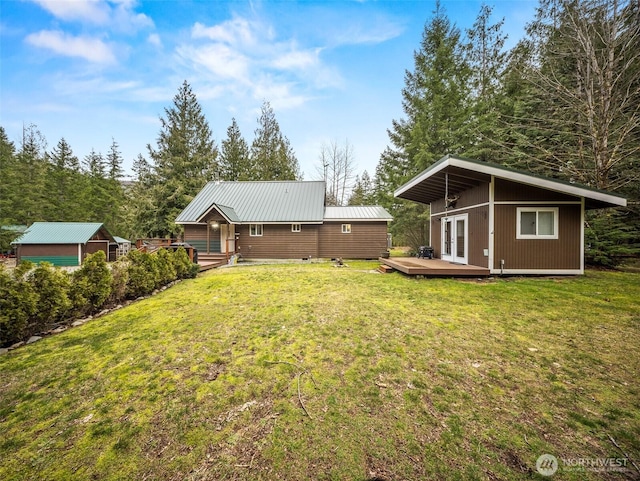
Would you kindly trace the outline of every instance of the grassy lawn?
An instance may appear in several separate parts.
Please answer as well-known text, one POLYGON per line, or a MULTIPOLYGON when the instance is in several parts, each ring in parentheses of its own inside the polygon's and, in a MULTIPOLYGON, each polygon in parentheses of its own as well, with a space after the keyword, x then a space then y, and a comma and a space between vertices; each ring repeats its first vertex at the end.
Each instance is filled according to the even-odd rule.
POLYGON ((552 279, 540 278, 481 281, 416 279, 397 274, 373 274, 377 263, 351 262, 348 268, 335 268, 328 264, 241 267, 214 270, 96 320, 0 357, 0 480, 136 479, 141 480, 404 480, 635 479, 639 474, 629 462, 626 472, 596 472, 563 465, 552 479, 536 473, 536 459, 545 452, 566 459, 622 458, 621 449, 640 465, 640 275, 591 271, 581 278, 552 279))

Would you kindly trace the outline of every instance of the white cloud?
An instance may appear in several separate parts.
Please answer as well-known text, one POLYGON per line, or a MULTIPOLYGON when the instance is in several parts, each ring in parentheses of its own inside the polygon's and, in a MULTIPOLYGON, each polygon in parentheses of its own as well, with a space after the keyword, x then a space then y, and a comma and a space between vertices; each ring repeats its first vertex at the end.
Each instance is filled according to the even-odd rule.
POLYGON ((137 5, 137 1, 126 0, 32 0, 60 20, 69 22, 74 21, 102 26, 108 26, 115 30, 123 32, 136 31, 140 29, 153 26, 153 20, 141 13, 135 13, 134 9, 137 5))
POLYGON ((224 91, 231 95, 269 101, 283 109, 300 106, 316 95, 315 90, 341 86, 342 80, 337 71, 325 65, 321 58, 322 48, 302 46, 294 39, 278 39, 274 30, 270 25, 236 16, 230 20, 209 27, 197 21, 191 29, 191 40, 177 47, 176 52, 179 60, 189 68, 196 68, 203 83, 213 84, 212 92, 219 94, 224 91))
POLYGON ((213 43, 197 47, 189 45, 178 47, 178 54, 183 58, 193 62, 196 66, 203 67, 218 78, 225 79, 231 79, 242 82, 248 81, 249 77, 249 61, 242 53, 226 45, 213 43))
POLYGON ((42 31, 28 35, 25 40, 31 45, 49 50, 61 55, 72 57, 79 57, 93 63, 106 64, 111 64, 116 63, 116 58, 110 46, 101 40, 96 38, 81 36, 76 37, 60 31, 42 30, 42 31))
POLYGON ((32 0, 36 3, 59 19, 67 21, 82 21, 97 24, 103 24, 107 22, 109 18, 110 8, 108 4, 101 0, 32 0))
POLYGON ((150 34, 147 38, 147 42, 152 45, 158 47, 162 47, 162 42, 160 36, 156 33, 152 33, 154 34, 150 34))

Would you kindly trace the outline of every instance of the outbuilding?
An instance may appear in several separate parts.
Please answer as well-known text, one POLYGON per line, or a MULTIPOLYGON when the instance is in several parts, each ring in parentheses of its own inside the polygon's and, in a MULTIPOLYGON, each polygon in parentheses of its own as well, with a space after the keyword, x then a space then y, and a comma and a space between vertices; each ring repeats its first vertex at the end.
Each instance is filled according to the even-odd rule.
POLYGON ((626 199, 608 192, 508 168, 501 165, 450 156, 446 156, 394 191, 396 197, 430 205, 430 243, 436 258, 456 265, 481 267, 491 274, 546 274, 565 275, 584 274, 584 258, 585 210, 626 206, 626 199))
POLYGON ((58 266, 77 266, 81 265, 85 257, 98 251, 104 251, 107 259, 109 259, 109 246, 117 242, 102 223, 62 222, 35 222, 28 228, 24 234, 12 243, 16 249, 17 262, 25 260, 37 263, 46 261, 58 266))

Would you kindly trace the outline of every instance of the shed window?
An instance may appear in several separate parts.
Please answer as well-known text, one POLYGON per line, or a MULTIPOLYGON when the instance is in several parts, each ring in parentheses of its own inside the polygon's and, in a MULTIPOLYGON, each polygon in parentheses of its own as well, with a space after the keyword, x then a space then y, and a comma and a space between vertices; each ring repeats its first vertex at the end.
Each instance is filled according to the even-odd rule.
POLYGON ((294 232, 301 232, 301 224, 292 224, 291 227, 291 231, 294 232))
POLYGON ((261 224, 250 224, 250 236, 262 236, 263 234, 263 225, 261 224))
POLYGON ((342 227, 341 232, 344 234, 350 234, 351 232, 351 224, 342 224, 342 227))
POLYGON ((516 239, 558 239, 558 208, 517 208, 517 226, 516 239))

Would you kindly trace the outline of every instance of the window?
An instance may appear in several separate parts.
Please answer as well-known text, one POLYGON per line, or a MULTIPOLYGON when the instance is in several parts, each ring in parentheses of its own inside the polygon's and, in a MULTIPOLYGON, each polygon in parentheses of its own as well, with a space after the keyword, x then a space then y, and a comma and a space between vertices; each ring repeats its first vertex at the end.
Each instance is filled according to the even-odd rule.
POLYGON ((301 232, 301 224, 292 224, 291 227, 291 231, 294 232, 301 232))
POLYGON ((250 236, 262 236, 263 234, 263 225, 261 224, 250 224, 250 236))
POLYGON ((558 239, 558 208, 517 208, 517 226, 516 239, 558 239))
POLYGON ((342 228, 341 232, 344 234, 350 234, 351 232, 351 224, 342 224, 342 228))

